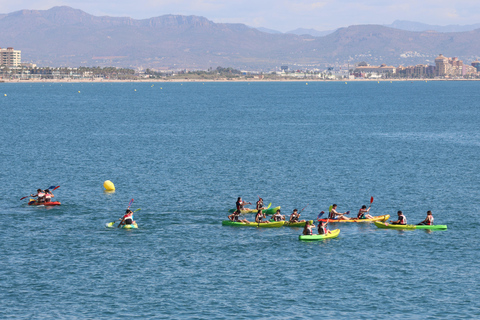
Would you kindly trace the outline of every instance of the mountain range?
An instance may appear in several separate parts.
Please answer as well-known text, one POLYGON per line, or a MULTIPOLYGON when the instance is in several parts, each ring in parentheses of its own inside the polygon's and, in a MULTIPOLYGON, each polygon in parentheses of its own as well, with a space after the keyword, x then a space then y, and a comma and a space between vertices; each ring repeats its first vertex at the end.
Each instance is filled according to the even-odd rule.
POLYGON ((281 65, 319 67, 336 64, 366 62, 373 64, 411 64, 431 62, 440 52, 447 56, 456 56, 468 62, 480 54, 480 29, 460 32, 408 31, 380 25, 358 25, 338 29, 326 35, 314 36, 304 33, 297 34, 264 32, 241 24, 215 23, 203 17, 193 16, 169 15, 140 20, 124 17, 93 16, 80 10, 67 7, 55 7, 48 10, 25 10, 0 15, 0 47, 12 47, 22 51, 22 61, 35 63, 40 66, 110 66, 160 69, 205 69, 220 66, 254 70, 268 70, 281 65))

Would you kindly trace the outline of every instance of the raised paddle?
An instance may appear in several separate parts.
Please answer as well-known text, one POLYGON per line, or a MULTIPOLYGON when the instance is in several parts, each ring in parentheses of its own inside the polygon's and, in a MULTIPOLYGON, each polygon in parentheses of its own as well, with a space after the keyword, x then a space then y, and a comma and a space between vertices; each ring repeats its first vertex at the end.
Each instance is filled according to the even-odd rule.
MULTIPOLYGON (((48 188, 46 189, 52 189, 52 191, 55 190, 61 186, 51 186, 48 188)), ((31 196, 30 194, 29 196, 26 196, 19 199, 22 200, 31 196)))
POLYGON ((299 213, 299 215, 302 211, 303 213, 303 210, 307 207, 308 207, 309 204, 307 204, 299 213))

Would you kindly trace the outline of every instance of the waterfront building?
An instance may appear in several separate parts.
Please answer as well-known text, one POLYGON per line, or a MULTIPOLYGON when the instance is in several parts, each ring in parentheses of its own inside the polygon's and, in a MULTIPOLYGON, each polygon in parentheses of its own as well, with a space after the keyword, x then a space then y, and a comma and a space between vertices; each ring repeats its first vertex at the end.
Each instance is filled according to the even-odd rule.
POLYGON ((19 67, 21 64, 21 51, 19 50, 14 50, 14 48, 10 47, 6 48, 0 48, 0 66, 13 67, 19 67))
POLYGON ((357 74, 363 74, 368 75, 368 74, 372 77, 378 77, 396 73, 396 67, 390 66, 385 65, 387 64, 383 64, 379 66, 369 66, 359 65, 355 68, 354 73, 357 74))
POLYGON ((471 66, 475 68, 476 68, 477 72, 480 72, 480 61, 478 61, 478 58, 476 61, 472 62, 471 66))
POLYGON ((435 64, 436 68, 435 67, 436 72, 435 76, 446 76, 447 74, 448 58, 444 57, 441 53, 435 60, 435 64))

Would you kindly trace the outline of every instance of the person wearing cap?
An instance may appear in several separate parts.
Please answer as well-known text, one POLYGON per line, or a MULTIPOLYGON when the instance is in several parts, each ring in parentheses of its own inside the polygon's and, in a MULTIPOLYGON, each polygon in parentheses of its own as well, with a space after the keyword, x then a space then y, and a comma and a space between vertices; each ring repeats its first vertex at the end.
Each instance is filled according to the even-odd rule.
POLYGON ((268 220, 264 221, 261 219, 266 218, 265 214, 263 213, 261 209, 259 209, 255 217, 255 222, 258 223, 271 223, 268 220))
POLYGON ((37 194, 31 194, 30 196, 35 198, 35 197, 37 198, 36 202, 38 203, 42 203, 45 202, 45 192, 41 189, 37 189, 37 194))
POLYGON ((324 235, 329 234, 332 232, 326 228, 326 226, 328 223, 329 222, 319 221, 318 230, 318 234, 320 235, 324 235))
POLYGON ((432 212, 430 210, 428 211, 427 212, 427 217, 421 222, 417 224, 419 225, 433 225, 434 219, 432 212))
POLYGON ((297 209, 294 209, 291 215, 290 214, 289 222, 304 222, 307 220, 299 220, 300 214, 297 209))
POLYGON ((281 211, 279 210, 277 210, 275 214, 272 217, 273 220, 277 222, 280 221, 285 220, 285 216, 281 215, 281 211))
POLYGON ((346 217, 345 218, 345 214, 347 214, 350 212, 348 211, 344 213, 340 213, 336 211, 337 205, 333 203, 332 208, 329 213, 329 217, 330 219, 339 220, 350 220, 350 218, 346 217))
POLYGON ((374 219, 372 218, 374 217, 369 214, 368 213, 370 209, 370 207, 367 209, 366 205, 363 205, 359 211, 357 215, 357 218, 360 219, 374 219))
POLYGON ((315 228, 313 221, 306 221, 306 223, 303 230, 303 235, 313 235, 313 228, 315 228))
POLYGON ((118 226, 118 228, 124 225, 128 225, 135 224, 135 222, 133 219, 133 212, 129 209, 127 209, 125 215, 120 219, 121 221, 118 226))
POLYGON ((405 225, 407 224, 407 220, 405 216, 406 215, 403 215, 402 211, 398 211, 397 213, 398 217, 398 220, 394 221, 390 221, 391 224, 398 225, 405 225))

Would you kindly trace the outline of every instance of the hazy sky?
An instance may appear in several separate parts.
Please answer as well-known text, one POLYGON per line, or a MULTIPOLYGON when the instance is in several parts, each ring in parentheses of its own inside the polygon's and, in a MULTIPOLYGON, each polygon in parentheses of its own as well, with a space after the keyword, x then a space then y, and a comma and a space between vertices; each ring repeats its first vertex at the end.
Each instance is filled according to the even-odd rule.
POLYGON ((311 28, 321 31, 357 24, 389 24, 396 20, 407 20, 439 25, 456 24, 462 25, 480 23, 480 0, 326 0, 320 1, 308 0, 154 0, 6 0, 0 0, 0 13, 8 13, 23 9, 44 10, 56 6, 64 5, 79 9, 94 15, 126 16, 138 19, 144 19, 167 14, 196 15, 205 17, 215 22, 242 23, 255 27, 264 27, 285 32, 298 28, 311 28))

